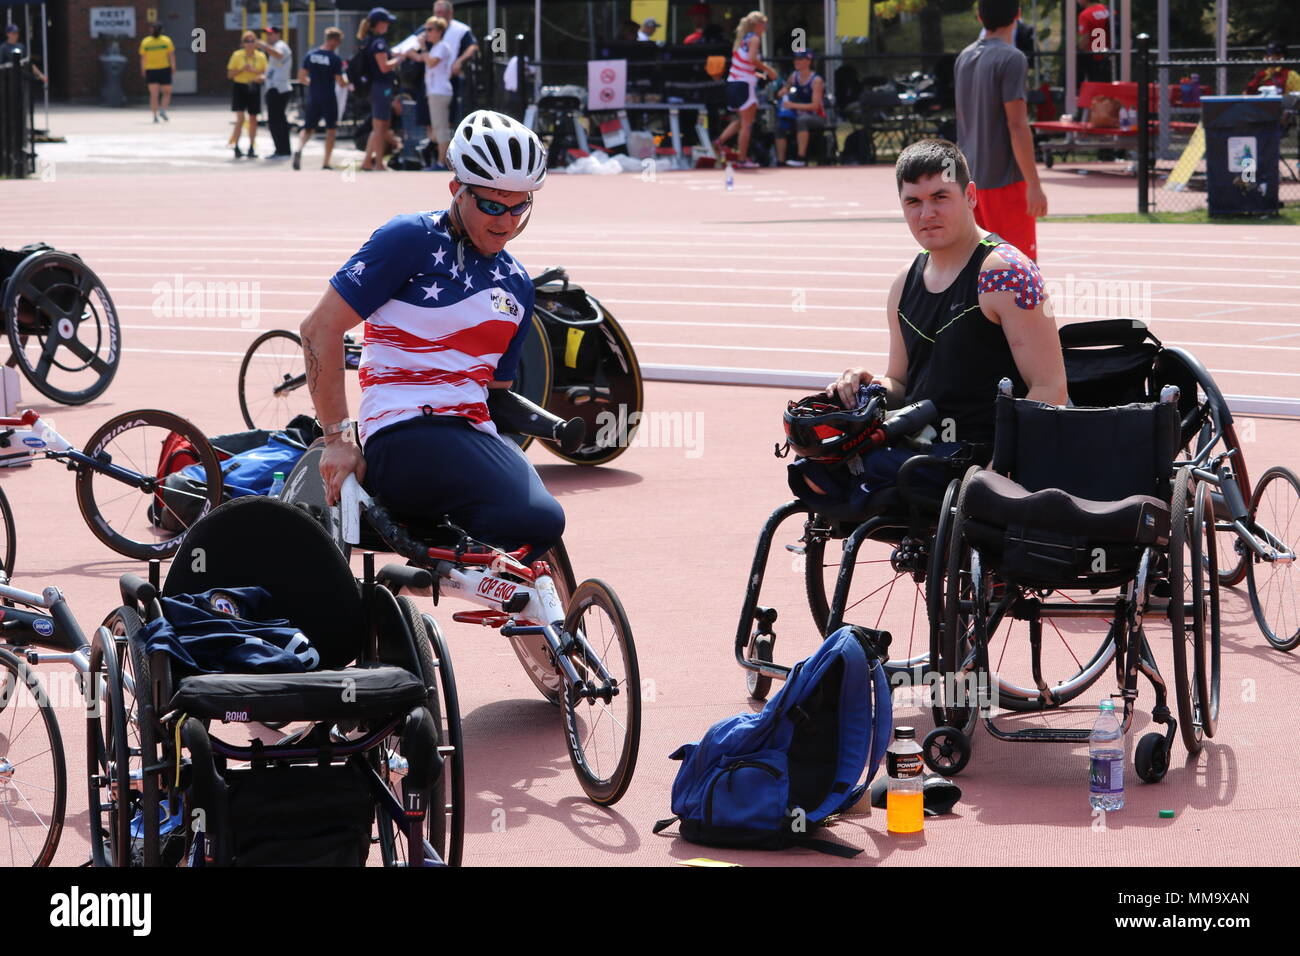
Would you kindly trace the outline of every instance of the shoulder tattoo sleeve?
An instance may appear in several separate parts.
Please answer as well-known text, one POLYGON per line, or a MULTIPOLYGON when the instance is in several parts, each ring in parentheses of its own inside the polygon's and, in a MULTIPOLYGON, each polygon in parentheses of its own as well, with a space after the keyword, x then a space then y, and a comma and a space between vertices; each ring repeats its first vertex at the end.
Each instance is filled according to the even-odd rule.
POLYGON ((994 251, 1006 261, 1008 267, 999 269, 986 269, 980 272, 977 285, 979 293, 1000 292, 1015 292, 1015 304, 1021 309, 1030 310, 1039 307, 1045 299, 1044 282, 1040 272, 1035 263, 1009 244, 1002 243, 994 251))

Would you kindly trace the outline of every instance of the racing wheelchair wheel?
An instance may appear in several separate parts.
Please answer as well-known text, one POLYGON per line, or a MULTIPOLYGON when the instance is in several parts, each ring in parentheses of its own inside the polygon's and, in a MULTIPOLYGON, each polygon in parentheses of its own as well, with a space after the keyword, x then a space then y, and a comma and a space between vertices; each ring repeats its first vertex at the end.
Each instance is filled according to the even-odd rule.
MULTIPOLYGON (((542 635, 513 635, 508 640, 526 673, 536 688, 549 703, 560 707, 563 698, 562 680, 553 663, 548 645, 542 635)), ((561 540, 541 557, 550 565, 560 605, 567 609, 577 586, 573 570, 564 544, 561 540)))
POLYGON ((67 776, 61 735, 51 702, 32 666, 0 645, 0 822, 0 865, 44 867, 51 865, 62 833, 66 802, 67 776))
POLYGON ((305 361, 299 335, 287 330, 271 330, 252 341, 241 362, 238 379, 238 391, 241 414, 248 429, 283 429, 298 414, 314 415, 314 407, 306 383, 305 361))
MULTIPOLYGON (((1219 584, 1224 587, 1235 587, 1247 577, 1248 550, 1231 527, 1231 520, 1220 492, 1212 488, 1211 495, 1216 511, 1218 545, 1217 551, 1220 562, 1218 570, 1219 584)), ((1233 424, 1228 424, 1223 428, 1222 441, 1224 449, 1235 449, 1237 453, 1227 461, 1243 501, 1248 503, 1252 501, 1251 484, 1242 447, 1233 424)), ((1196 451, 1199 455, 1212 435, 1212 424, 1206 421, 1197 437, 1196 451)), ((1209 401, 1198 389, 1198 401, 1209 401)))
POLYGON ((1183 742, 1190 754, 1200 752, 1203 737, 1214 736, 1219 704, 1220 648, 1220 609, 1217 568, 1217 541, 1209 484, 1192 482, 1189 469, 1182 469, 1175 478, 1171 506, 1171 528, 1168 557, 1169 621, 1174 662, 1174 690, 1183 742))
POLYGON ((78 257, 55 251, 37 251, 22 260, 0 290, 0 318, 4 322, 11 349, 10 364, 16 365, 40 393, 61 404, 78 405, 91 401, 109 388, 120 361, 120 325, 113 303, 103 283, 78 257))
MULTIPOLYGON (((1280 651, 1291 651, 1300 645, 1300 594, 1297 590, 1294 560, 1264 562, 1252 556, 1246 564, 1249 593, 1256 621, 1269 644, 1280 651)), ((1300 534, 1300 479, 1287 468, 1276 466, 1265 471, 1250 500, 1250 525, 1274 537, 1273 546, 1294 554, 1300 534)))
POLYGON ((76 493, 81 512, 93 534, 111 549, 135 559, 165 558, 176 553, 188 528, 222 501, 222 475, 216 454, 202 432, 191 422, 163 410, 139 410, 118 415, 97 429, 86 444, 85 455, 98 463, 99 468, 83 463, 77 464, 76 493), (203 478, 163 493, 163 482, 157 475, 162 449, 175 435, 192 446, 203 478))
POLYGON ((141 859, 132 852, 132 823, 137 809, 132 787, 127 715, 122 666, 118 651, 118 640, 101 627, 92 638, 86 683, 87 707, 87 770, 92 866, 128 867, 141 859))
POLYGON ((11 506, 5 493, 0 488, 0 568, 7 578, 11 578, 13 573, 16 549, 16 530, 11 506))
POLYGON ((635 768, 639 747, 641 708, 640 676, 630 625, 618 597, 604 582, 590 578, 580 584, 571 596, 564 624, 567 657, 577 673, 580 686, 565 686, 562 700, 566 746, 583 790, 594 803, 608 806, 617 802, 627 790, 635 768), (583 694, 581 684, 598 691, 606 685, 599 672, 603 668, 616 691, 615 695, 583 694))
MULTIPOLYGON (((930 540, 907 537, 907 528, 882 526, 870 532, 859 548, 852 568, 853 580, 840 616, 841 620, 889 632, 892 638, 890 648, 891 660, 885 667, 892 673, 923 667, 930 659, 924 583, 927 571, 930 540)), ((831 616, 830 607, 848 538, 844 538, 841 548, 826 553, 830 535, 811 528, 805 533, 805 587, 812 618, 821 638, 827 635, 831 616)), ((822 520, 814 517, 810 525, 822 520)))

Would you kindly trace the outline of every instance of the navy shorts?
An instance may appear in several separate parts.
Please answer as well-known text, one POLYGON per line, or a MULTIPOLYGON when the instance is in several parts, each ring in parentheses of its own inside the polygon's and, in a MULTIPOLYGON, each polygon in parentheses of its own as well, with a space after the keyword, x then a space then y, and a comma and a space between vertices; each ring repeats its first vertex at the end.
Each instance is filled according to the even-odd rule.
POLYGON ((528 544, 533 549, 526 559, 531 562, 560 541, 565 525, 564 510, 543 484, 530 462, 513 441, 480 431, 460 417, 430 416, 400 422, 369 436, 365 444, 366 488, 397 514, 439 517, 445 514, 470 535, 489 544, 511 551, 528 544))
POLYGON ((314 131, 323 119, 326 130, 333 130, 337 127, 338 111, 338 105, 337 98, 332 95, 325 99, 309 98, 306 107, 304 128, 314 131))
MULTIPOLYGON (((898 472, 904 462, 920 453, 906 448, 894 447, 876 450, 862 458, 862 473, 854 475, 845 464, 827 464, 800 458, 788 465, 788 480, 791 490, 804 502, 815 507, 849 507, 855 512, 865 512, 870 505, 870 496, 874 493, 896 485, 898 472), (807 485, 807 477, 827 494, 819 495, 807 485)), ((968 447, 961 443, 934 443, 927 454, 934 457, 951 458, 968 447)), ((935 470, 934 487, 940 490, 948 477, 935 470)), ((922 474, 922 481, 927 477, 928 470, 922 474)))
POLYGON ((373 121, 391 122, 392 116, 392 106, 393 92, 391 82, 385 81, 372 83, 369 97, 373 121))

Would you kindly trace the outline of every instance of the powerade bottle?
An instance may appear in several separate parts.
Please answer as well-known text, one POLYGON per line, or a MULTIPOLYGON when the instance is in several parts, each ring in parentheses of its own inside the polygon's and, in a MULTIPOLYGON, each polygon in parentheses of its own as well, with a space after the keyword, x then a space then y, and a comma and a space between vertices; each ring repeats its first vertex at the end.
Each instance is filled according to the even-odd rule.
POLYGON ((1090 768, 1090 790, 1089 801, 1092 808, 1108 811, 1122 809, 1124 805, 1124 734, 1116 714, 1113 701, 1108 699, 1099 702, 1099 714, 1091 733, 1089 744, 1090 768))
POLYGON ((278 498, 283 490, 285 483, 285 476, 283 472, 276 471, 273 476, 273 481, 267 496, 274 498, 278 498))
POLYGON ((886 753, 888 784, 886 803, 888 832, 901 834, 916 833, 923 830, 924 809, 923 802, 924 767, 921 747, 916 743, 914 727, 896 727, 893 740, 886 753))
POLYGON ((728 162, 725 169, 725 176, 724 180, 725 186, 725 190, 729 192, 734 190, 735 181, 733 165, 729 162, 728 162))

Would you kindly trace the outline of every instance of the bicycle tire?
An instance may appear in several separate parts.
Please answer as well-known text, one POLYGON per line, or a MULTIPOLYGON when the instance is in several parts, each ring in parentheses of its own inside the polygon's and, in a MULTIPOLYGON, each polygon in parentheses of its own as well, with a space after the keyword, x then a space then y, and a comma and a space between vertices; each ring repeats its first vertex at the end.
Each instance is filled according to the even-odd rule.
POLYGON ((7 579, 12 579, 16 557, 16 527, 11 506, 7 496, 0 487, 0 533, 3 537, 0 547, 0 567, 4 572, 7 579))
MULTIPOLYGON (((5 788, 14 793, 14 775, 19 765, 10 763, 7 758, 14 755, 15 725, 18 714, 30 712, 27 707, 15 706, 11 696, 21 684, 35 699, 48 742, 47 749, 51 758, 53 802, 44 839, 39 848, 29 851, 32 867, 47 867, 52 864, 62 833, 66 808, 67 773, 61 734, 55 713, 34 669, 23 660, 4 647, 0 647, 0 673, 8 672, 0 705, 0 735, 5 740, 5 750, 0 755, 0 768, 6 768, 5 788), (5 711, 9 711, 8 727, 3 719, 5 711)), ((1 814, 0 818, 10 826, 15 822, 9 814, 1 814)), ((13 839, 4 839, 4 846, 14 846, 13 839)), ((33 721, 27 721, 23 729, 33 726, 33 721)), ((27 845, 20 835, 20 844, 27 845)), ((31 803, 23 797, 29 808, 31 803)))
MULTIPOLYGON (((263 428, 272 430, 284 428, 299 413, 313 414, 313 404, 306 386, 305 360, 302 354, 301 339, 296 333, 286 330, 271 330, 257 337, 250 345, 242 359, 238 376, 238 395, 241 414, 246 426, 251 429, 263 428), (265 358, 267 366, 274 366, 264 382, 250 380, 250 368, 265 358), (286 355, 274 352, 268 345, 281 340, 291 344, 296 352, 296 361, 292 351, 286 355), (306 398, 294 404, 284 396, 299 393, 306 398), (285 390, 278 394, 274 390, 283 385, 285 390)), ((259 377, 255 371, 253 378, 259 377)))
MULTIPOLYGON (((1297 602, 1297 589, 1294 583, 1295 565, 1264 562, 1252 557, 1247 566, 1248 589, 1256 622, 1268 643, 1277 650, 1288 652, 1300 645, 1300 606, 1297 602), (1277 589, 1277 601, 1272 598, 1272 582, 1280 575, 1284 578, 1277 589), (1269 563, 1270 571, 1266 579, 1261 580, 1261 566, 1269 563), (1281 618, 1270 620, 1274 607, 1281 618), (1285 616, 1289 608, 1290 616, 1285 616)), ((1300 500, 1300 479, 1290 469, 1275 465, 1267 470, 1255 487, 1250 503, 1250 524, 1258 527, 1260 505, 1264 504, 1270 486, 1282 483, 1289 487, 1293 503, 1286 510, 1287 519, 1295 520, 1297 510, 1293 501, 1300 500)), ((1289 520, 1287 527, 1264 527, 1284 546, 1294 552, 1296 545, 1295 535, 1300 536, 1300 528, 1291 529, 1289 520)), ((1271 507, 1270 511, 1277 512, 1277 507, 1271 507)))

